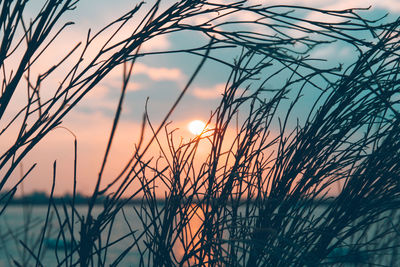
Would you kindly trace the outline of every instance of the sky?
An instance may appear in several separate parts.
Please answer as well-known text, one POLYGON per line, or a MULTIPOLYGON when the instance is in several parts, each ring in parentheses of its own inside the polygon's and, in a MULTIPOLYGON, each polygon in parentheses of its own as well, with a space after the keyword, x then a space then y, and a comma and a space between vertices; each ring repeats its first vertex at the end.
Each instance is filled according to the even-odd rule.
MULTIPOLYGON (((72 191, 73 148, 74 134, 78 141, 78 191, 84 194, 90 194, 99 171, 118 102, 122 78, 122 68, 118 67, 113 71, 82 100, 63 121, 62 127, 55 129, 27 156, 20 168, 13 174, 13 182, 19 177, 21 171, 25 171, 35 162, 39 163, 23 186, 24 192, 39 191, 47 191, 52 180, 52 169, 54 160, 57 160, 57 171, 56 194, 64 194, 72 191)), ((118 173, 127 160, 139 138, 141 121, 147 97, 149 117, 155 126, 161 121, 191 76, 200 60, 198 56, 178 54, 147 56, 138 60, 134 67, 133 74, 128 86, 121 119, 105 173, 105 177, 113 177, 118 173)), ((187 127, 190 121, 197 120, 207 121, 211 111, 216 107, 221 97, 229 71, 227 67, 215 62, 208 61, 170 118, 170 129, 178 128, 177 135, 186 141, 194 137, 187 127)), ((81 0, 74 11, 69 12, 64 21, 74 21, 76 24, 69 26, 43 56, 38 66, 51 66, 55 60, 62 58, 77 42, 85 40, 88 29, 95 32, 114 19, 133 7, 138 2, 129 0, 97 1, 81 0)), ((400 12, 400 3, 396 0, 322 0, 251 0, 251 4, 286 5, 298 5, 332 10, 371 6, 370 10, 363 13, 370 18, 377 18, 389 12, 388 20, 397 17, 400 12)), ((181 34, 164 35, 156 38, 143 46, 142 51, 147 52, 195 46, 206 41, 199 35, 185 33, 181 34)), ((337 43, 313 51, 313 56, 326 58, 333 65, 350 59, 354 52, 349 48, 337 43)), ((48 86, 56 86, 65 71, 64 66, 60 72, 53 74, 48 86)), ((218 56, 232 61, 238 51, 228 50, 219 52, 218 56)), ((24 98, 23 94, 14 96, 13 101, 22 102, 24 98)), ((0 143, 0 148, 5 147, 8 140, 3 136, 0 143)), ((321 19, 313 14, 305 14, 308 18, 321 19)), ((32 6, 28 13, 34 14, 37 7, 32 6)), ((155 147, 150 153, 159 153, 155 147)), ((231 136, 235 136, 232 130, 231 136)))

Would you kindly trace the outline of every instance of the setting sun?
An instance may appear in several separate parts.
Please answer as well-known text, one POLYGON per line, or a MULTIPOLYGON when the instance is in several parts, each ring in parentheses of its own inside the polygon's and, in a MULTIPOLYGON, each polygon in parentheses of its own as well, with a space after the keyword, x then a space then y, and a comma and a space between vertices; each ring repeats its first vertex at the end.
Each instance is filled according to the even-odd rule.
POLYGON ((189 123, 188 128, 191 133, 195 135, 200 135, 203 131, 206 126, 206 125, 203 121, 199 120, 194 120, 189 123))

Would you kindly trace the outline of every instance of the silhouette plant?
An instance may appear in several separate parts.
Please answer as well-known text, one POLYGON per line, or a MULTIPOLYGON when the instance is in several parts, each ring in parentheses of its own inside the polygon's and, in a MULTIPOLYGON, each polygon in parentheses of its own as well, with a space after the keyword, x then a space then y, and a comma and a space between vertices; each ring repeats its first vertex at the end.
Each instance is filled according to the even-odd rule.
MULTIPOLYGON (((51 223, 50 214, 54 211, 58 230, 54 252, 58 265, 75 266, 116 266, 124 261, 131 251, 138 251, 137 265, 144 266, 243 266, 276 266, 327 265, 354 262, 388 265, 396 263, 398 247, 398 218, 397 214, 399 187, 399 48, 399 21, 384 23, 363 18, 356 9, 334 11, 302 7, 252 5, 246 1, 224 3, 201 0, 195 1, 181 0, 163 7, 158 0, 144 12, 145 4, 141 3, 94 34, 89 30, 85 41, 78 44, 58 62, 34 78, 30 75, 36 61, 71 22, 56 28, 61 16, 75 8, 79 1, 47 1, 28 25, 23 14, 31 1, 1 1, 0 28, 3 37, 0 49, 0 65, 2 80, 0 103, 1 138, 5 140, 11 133, 17 133, 12 143, 0 153, 1 178, 0 190, 4 190, 16 168, 27 154, 53 130, 61 125, 63 119, 77 103, 117 66, 124 65, 122 89, 101 168, 85 216, 80 213, 75 204, 77 172, 77 140, 75 136, 74 184, 72 201, 58 207, 53 200, 56 169, 54 162, 53 185, 38 245, 34 247, 20 241, 37 266, 41 266, 46 234, 51 223), (160 126, 154 127, 146 111, 144 116, 141 137, 121 173, 104 186, 103 176, 120 117, 128 84, 138 58, 169 53, 186 53, 199 56, 200 62, 160 126), (169 130, 168 119, 204 65, 206 60, 214 60, 232 69, 219 105, 212 113, 208 122, 210 130, 189 141, 177 143, 173 131, 169 130), (157 52, 144 52, 139 48, 153 38, 185 31, 197 32, 209 41, 198 46, 157 52), (311 55, 316 48, 338 41, 352 47, 358 55, 349 67, 325 67, 311 55), (51 93, 41 94, 41 89, 55 71, 68 60, 76 61, 51 93), (25 90, 26 102, 20 111, 13 113, 12 96, 25 90), (123 217, 129 230, 121 236, 113 236, 115 222, 123 217), (302 17, 302 12, 310 12, 333 19, 337 22, 316 21, 302 17), (130 242, 116 257, 109 257, 109 248, 121 242, 130 242), (162 157, 148 159, 149 147, 159 145, 162 157), (228 49, 237 54, 235 60, 227 59, 215 52, 228 49), (206 159, 198 160, 198 146, 207 146, 209 150, 206 159), (131 225, 127 211, 141 222, 141 226, 131 225), (302 99, 307 93, 316 96, 311 105, 302 99), (104 204, 98 213, 94 211, 95 204, 105 197, 104 204), (306 102, 308 110, 300 117, 297 112, 306 102), (140 198, 140 206, 128 206, 130 200, 140 198), (17 67, 11 71, 8 65, 10 61, 18 62, 17 67), (150 128, 150 139, 145 142, 146 126, 150 128), (235 138, 229 138, 229 131, 236 128, 235 138), (130 25, 136 17, 141 17, 134 28, 130 25), (93 46, 101 48, 89 54, 93 46), (337 187, 335 196, 328 193, 337 187), (159 203, 159 195, 163 195, 163 203, 159 203), (128 34, 120 37, 127 28, 128 34), (21 84, 25 78, 26 88, 21 84)), ((22 181, 29 178, 34 165, 1 197, 5 203, 2 214, 22 181)), ((15 264, 21 266, 17 258, 15 264)))

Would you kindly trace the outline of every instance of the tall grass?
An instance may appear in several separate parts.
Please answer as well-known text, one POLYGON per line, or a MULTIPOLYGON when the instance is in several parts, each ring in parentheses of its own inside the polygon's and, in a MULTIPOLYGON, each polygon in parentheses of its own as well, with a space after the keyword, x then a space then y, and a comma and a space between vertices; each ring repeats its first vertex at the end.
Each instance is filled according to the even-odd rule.
MULTIPOLYGON (((399 21, 384 24, 362 18, 356 9, 332 11, 298 7, 272 6, 252 6, 244 1, 222 4, 205 1, 180 1, 161 10, 159 0, 142 16, 143 20, 122 41, 114 38, 142 8, 142 3, 94 35, 89 31, 78 59, 50 99, 40 98, 40 86, 54 69, 49 70, 40 75, 34 84, 30 79, 30 67, 46 46, 44 40, 61 15, 75 6, 76 1, 48 1, 30 26, 25 25, 22 14, 27 1, 5 2, 0 5, 5 14, 18 14, 13 17, 0 17, 3 31, 19 24, 25 32, 18 43, 11 35, 4 34, 3 43, 26 44, 26 54, 14 76, 10 79, 3 75, 0 115, 3 136, 14 127, 20 127, 16 139, 0 157, 0 167, 4 173, 0 185, 0 189, 4 189, 14 171, 28 152, 51 131, 60 125, 66 114, 116 66, 124 64, 121 93, 99 175, 85 214, 80 213, 75 203, 79 136, 74 142, 74 183, 72 200, 59 207, 53 200, 57 166, 54 162, 53 184, 45 218, 35 246, 15 238, 32 261, 13 259, 13 264, 43 266, 42 257, 50 226, 57 228, 55 249, 47 248, 47 253, 54 253, 58 266, 99 266, 123 264, 128 252, 137 251, 137 266, 286 266, 355 264, 398 265, 399 231, 398 203, 400 162, 399 99, 399 21), (108 184, 104 184, 104 170, 119 122, 128 84, 136 62, 141 57, 166 53, 188 53, 200 56, 198 65, 169 112, 158 126, 154 126, 146 110, 143 119, 141 137, 121 173, 108 184), (220 103, 210 116, 207 130, 189 141, 178 141, 168 121, 183 96, 187 92, 207 60, 214 60, 231 69, 220 103), (188 30, 202 33, 209 39, 208 43, 195 48, 150 53, 141 51, 141 46, 153 37, 188 30), (358 54, 353 64, 346 67, 323 67, 308 55, 316 48, 337 40, 353 47, 358 54), (3 115, 24 74, 27 81, 27 104, 9 120, 3 115), (347 19, 345 22, 327 23, 296 17, 293 12, 307 10, 333 18, 347 19), (99 37, 114 26, 118 27, 93 58, 84 60, 87 51, 99 37), (244 24, 256 25, 274 31, 273 35, 239 29, 244 24), (109 248, 121 242, 130 242, 118 257, 109 257, 109 248), (122 236, 114 237, 115 221, 123 218, 128 230, 122 236), (217 56, 214 52, 228 48, 239 53, 233 61, 217 56), (223 20, 237 13, 257 16, 255 20, 223 20), (196 24, 190 19, 215 13, 209 21, 196 24), (158 146, 161 155, 158 159, 148 153, 151 146, 158 146), (142 225, 132 225, 128 218, 134 214, 142 225), (93 210, 100 199, 105 199, 99 213, 93 210), (199 147, 208 149, 205 158, 199 155, 199 147), (131 199, 140 199, 141 205, 130 206, 131 199), (302 99, 309 94, 314 96, 312 103, 302 99), (358 38, 355 33, 369 34, 369 38, 358 38), (229 30, 228 25, 234 25, 238 30, 229 30)), ((2 201, 8 203, 34 166, 4 194, 2 201)), ((3 45, 4 56, 14 56, 8 45, 3 45)), ((80 49, 78 44, 65 58, 70 57, 80 49)), ((1 67, 6 74, 5 62, 0 61, 1 67)))
MULTIPOLYGON (((210 119, 210 124, 215 127, 207 138, 201 136, 189 143, 173 145, 173 131, 167 133, 170 140, 168 147, 162 148, 163 156, 154 167, 143 161, 138 176, 142 183, 144 204, 135 212, 142 221, 146 240, 142 255, 149 258, 143 261, 155 266, 193 265, 256 266, 294 266, 347 263, 356 263, 392 265, 398 253, 398 215, 399 174, 398 117, 393 96, 399 93, 397 82, 397 61, 377 56, 383 51, 373 48, 360 56, 359 60, 346 71, 340 79, 325 90, 321 91, 320 102, 311 108, 309 117, 304 124, 290 128, 288 121, 300 98, 291 101, 284 118, 279 118, 277 111, 288 93, 286 84, 282 89, 268 92, 268 100, 260 98, 267 93, 261 85, 255 92, 235 97, 243 82, 250 78, 241 64, 234 68, 219 106, 210 119), (235 124, 235 115, 245 104, 249 104, 245 118, 238 126, 237 138, 231 140, 226 138, 230 124, 235 124), (195 165, 196 151, 201 142, 211 142, 208 157, 197 171, 195 165), (154 185, 164 183, 168 188, 163 206, 158 205, 155 199, 158 189, 154 185), (389 83, 377 82, 377 76, 383 79, 389 83), (156 176, 151 175, 145 168, 150 168, 156 176), (182 248, 181 254, 176 252, 175 247, 182 248), (378 65, 375 72, 369 71, 378 65)), ((391 37, 380 42, 385 51, 398 48, 391 37)), ((297 80, 287 80, 300 95, 302 88, 297 80)), ((237 61, 244 65, 251 56, 245 55, 237 61)))

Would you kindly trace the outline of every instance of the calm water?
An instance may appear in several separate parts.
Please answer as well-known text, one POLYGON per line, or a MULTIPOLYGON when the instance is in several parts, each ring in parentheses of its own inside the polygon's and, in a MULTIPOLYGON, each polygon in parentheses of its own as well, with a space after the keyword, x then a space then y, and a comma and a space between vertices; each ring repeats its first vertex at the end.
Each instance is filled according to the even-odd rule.
MULTIPOLYGON (((5 266, 16 266, 11 262, 14 259, 21 263, 24 267, 35 266, 35 261, 23 247, 20 242, 24 243, 37 254, 38 248, 38 241, 40 237, 46 216, 47 210, 47 206, 35 206, 28 208, 21 206, 9 206, 0 218, 0 267, 5 266)), ((44 266, 57 266, 57 254, 60 259, 65 258, 63 249, 55 250, 54 244, 60 229, 56 214, 53 213, 52 219, 48 227, 49 231, 49 239, 47 239, 48 246, 43 246, 42 251, 45 251, 41 260, 44 266)), ((128 221, 132 230, 137 230, 142 233, 141 223, 133 210, 134 206, 125 207, 126 221, 123 217, 121 213, 116 217, 110 239, 111 241, 116 240, 130 232, 126 220, 128 221)), ((133 238, 129 237, 117 243, 109 248, 106 263, 107 267, 111 263, 133 242, 133 238)), ((139 252, 134 249, 128 253, 124 259, 118 266, 137 266, 140 258, 139 252)), ((190 222, 191 231, 195 231, 201 223, 201 219, 197 218, 190 222)), ((85 215, 87 210, 87 206, 77 206, 78 214, 85 215)), ((380 227, 373 226, 368 234, 376 235, 375 230, 380 230, 380 227)), ((76 235, 79 233, 80 224, 76 222, 74 226, 76 235)), ((103 207, 99 206, 94 209, 94 215, 99 214, 103 207)), ((396 214, 397 219, 392 218, 395 226, 396 224, 400 230, 399 218, 396 214)), ((391 266, 390 261, 384 259, 380 263, 386 266, 391 266)), ((107 231, 104 231, 102 236, 103 244, 107 237, 107 231)), ((179 257, 181 248, 174 248, 175 254, 179 257)), ((324 208, 317 208, 315 214, 317 217, 324 208)), ((59 209, 61 220, 63 219, 62 211, 62 207, 59 209)), ((399 239, 399 235, 394 235, 394 239, 399 239)), ((68 211, 69 215, 72 212, 68 211)))
MULTIPOLYGON (((0 218, 0 266, 16 266, 12 263, 12 259, 15 259, 21 263, 25 259, 30 258, 31 265, 35 265, 35 261, 23 247, 20 243, 20 240, 37 253, 38 249, 38 241, 46 216, 47 210, 47 206, 34 206, 27 209, 18 205, 7 207, 6 211, 0 218), (23 229, 29 228, 28 235, 23 229), (26 224, 29 220, 29 226, 26 224)), ((51 222, 48 227, 50 235, 46 242, 49 244, 41 249, 45 252, 42 260, 43 266, 57 266, 57 261, 54 247, 55 241, 57 237, 59 226, 56 215, 57 214, 53 214, 51 222)), ((107 263, 113 262, 121 253, 125 249, 132 243, 132 238, 118 242, 109 248, 107 256, 107 263)), ((111 240, 115 240, 129 232, 129 228, 121 214, 115 221, 111 237, 111 240)), ((130 251, 119 266, 137 266, 138 255, 138 251, 130 251)), ((134 214, 131 206, 127 207, 126 212, 127 218, 132 228, 139 230, 140 222, 134 214)), ((85 215, 87 210, 87 206, 78 206, 77 209, 81 215, 85 215)), ((57 252, 60 259, 64 258, 64 250, 60 248, 57 252)), ((95 207, 94 214, 98 214, 101 210, 101 206, 95 207)), ((76 233, 79 233, 79 222, 74 225, 76 233)), ((106 240, 106 234, 102 237, 106 240)))

